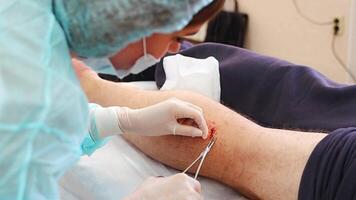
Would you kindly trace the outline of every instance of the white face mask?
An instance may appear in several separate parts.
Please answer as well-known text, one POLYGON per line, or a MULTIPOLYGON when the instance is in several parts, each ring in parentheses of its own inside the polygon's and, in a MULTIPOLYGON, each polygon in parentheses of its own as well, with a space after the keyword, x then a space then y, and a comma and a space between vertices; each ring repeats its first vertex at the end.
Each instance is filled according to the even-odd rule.
POLYGON ((116 70, 118 78, 122 78, 130 74, 137 74, 143 71, 152 66, 160 61, 161 60, 156 58, 152 55, 147 53, 146 40, 145 36, 143 39, 143 45, 144 55, 137 59, 133 66, 130 69, 126 70, 118 69, 116 70))
POLYGON ((143 46, 144 54, 142 57, 138 58, 134 64, 131 68, 127 70, 119 69, 115 69, 111 62, 109 58, 92 58, 84 59, 83 61, 89 66, 93 68, 96 72, 101 73, 109 74, 118 76, 121 79, 129 75, 130 74, 137 74, 141 72, 155 64, 159 62, 160 60, 155 58, 155 57, 150 54, 147 53, 146 40, 146 38, 143 38, 143 46))

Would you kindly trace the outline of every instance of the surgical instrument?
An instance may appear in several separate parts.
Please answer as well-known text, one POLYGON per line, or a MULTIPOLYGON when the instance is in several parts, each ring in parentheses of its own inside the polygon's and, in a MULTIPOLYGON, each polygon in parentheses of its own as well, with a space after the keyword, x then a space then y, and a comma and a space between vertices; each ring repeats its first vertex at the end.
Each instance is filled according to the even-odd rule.
POLYGON ((202 151, 198 157, 182 172, 185 173, 186 173, 194 164, 200 160, 199 166, 198 167, 195 173, 194 179, 197 179, 199 173, 203 163, 207 155, 210 151, 212 147, 215 143, 217 139, 217 137, 213 137, 208 144, 204 150, 205 151, 202 151))

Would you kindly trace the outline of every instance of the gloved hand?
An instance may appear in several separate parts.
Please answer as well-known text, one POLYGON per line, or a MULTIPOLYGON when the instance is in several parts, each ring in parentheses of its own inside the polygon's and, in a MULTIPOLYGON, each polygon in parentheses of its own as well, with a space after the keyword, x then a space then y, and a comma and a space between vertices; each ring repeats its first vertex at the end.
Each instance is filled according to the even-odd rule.
POLYGON ((124 200, 139 200, 143 199, 148 200, 199 200, 203 199, 201 192, 201 186, 199 182, 190 177, 186 175, 181 173, 182 174, 177 174, 169 177, 159 178, 155 177, 149 178, 131 195, 124 200))
POLYGON ((202 109, 190 103, 175 99, 170 99, 160 103, 140 109, 131 109, 123 107, 117 109, 118 119, 120 128, 125 132, 133 133, 148 136, 175 135, 198 137, 203 137, 205 140, 208 136, 208 127, 203 115, 202 109), (191 126, 180 124, 177 120, 182 118, 188 118, 193 120, 197 124, 199 128, 191 126))

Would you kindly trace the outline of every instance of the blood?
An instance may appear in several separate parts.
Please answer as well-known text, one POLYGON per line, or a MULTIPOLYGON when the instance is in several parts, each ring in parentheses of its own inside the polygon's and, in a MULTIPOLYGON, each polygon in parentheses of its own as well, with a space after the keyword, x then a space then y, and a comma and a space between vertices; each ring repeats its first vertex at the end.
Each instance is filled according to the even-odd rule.
POLYGON ((212 139, 217 133, 217 129, 215 123, 216 122, 210 121, 209 120, 208 125, 209 132, 208 135, 209 139, 212 139))

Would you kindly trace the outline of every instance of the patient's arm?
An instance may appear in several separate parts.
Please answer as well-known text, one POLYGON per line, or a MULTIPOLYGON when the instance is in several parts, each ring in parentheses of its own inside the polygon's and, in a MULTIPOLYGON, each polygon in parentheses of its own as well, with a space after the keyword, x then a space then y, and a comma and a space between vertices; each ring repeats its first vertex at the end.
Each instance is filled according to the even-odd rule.
MULTIPOLYGON (((200 95, 184 91, 143 91, 121 84, 107 82, 87 73, 81 77, 81 83, 91 101, 106 106, 125 106, 136 108, 147 106, 172 97, 191 102, 201 107, 204 111, 207 121, 213 121, 217 129, 217 141, 204 163, 201 174, 219 181, 239 190, 243 194, 253 199, 296 199, 302 173, 308 158, 315 146, 326 135, 317 133, 309 133, 270 129, 259 126, 220 104, 210 100, 200 95)), ((182 170, 188 166, 199 154, 208 142, 203 140, 176 136, 156 137, 143 137, 127 134, 125 138, 149 156, 165 164, 177 169, 182 170)))

